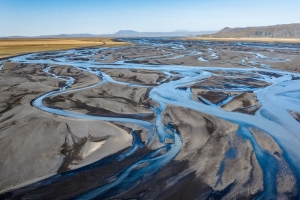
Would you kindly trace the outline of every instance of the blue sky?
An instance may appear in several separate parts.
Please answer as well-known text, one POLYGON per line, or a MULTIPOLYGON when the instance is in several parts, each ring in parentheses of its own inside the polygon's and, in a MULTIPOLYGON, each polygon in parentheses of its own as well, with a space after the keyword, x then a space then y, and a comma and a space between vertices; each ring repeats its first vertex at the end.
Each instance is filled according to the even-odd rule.
POLYGON ((14 0, 0 0, 0 36, 10 36, 14 35, 31 36, 40 35, 82 33, 100 34, 117 32, 119 30, 154 31, 164 31, 187 30, 194 31, 217 30, 227 26, 232 27, 271 25, 289 23, 300 23, 300 0, 294 0, 206 0, 119 0, 14 0))

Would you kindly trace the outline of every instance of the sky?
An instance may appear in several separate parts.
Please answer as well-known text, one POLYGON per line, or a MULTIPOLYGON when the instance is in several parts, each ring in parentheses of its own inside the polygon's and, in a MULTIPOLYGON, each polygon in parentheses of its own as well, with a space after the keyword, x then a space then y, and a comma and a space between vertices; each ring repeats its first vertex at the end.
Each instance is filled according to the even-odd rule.
POLYGON ((167 32, 179 30, 200 31, 216 31, 226 27, 237 27, 258 26, 293 23, 300 23, 300 0, 192 0, 0 0, 0 36, 30 36, 83 33, 98 34, 108 34, 117 32, 119 30, 133 30, 143 32, 167 32))

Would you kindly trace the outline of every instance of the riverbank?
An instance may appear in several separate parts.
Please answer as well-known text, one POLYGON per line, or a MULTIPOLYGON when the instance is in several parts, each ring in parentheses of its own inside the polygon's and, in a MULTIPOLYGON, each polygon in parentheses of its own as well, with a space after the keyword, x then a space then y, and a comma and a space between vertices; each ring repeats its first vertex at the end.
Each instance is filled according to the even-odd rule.
POLYGON ((6 58, 23 54, 47 51, 64 50, 76 48, 91 47, 105 47, 120 46, 129 45, 130 43, 119 41, 114 39, 106 38, 53 38, 49 39, 33 38, 19 38, 17 39, 0 39, 0 58, 6 58))

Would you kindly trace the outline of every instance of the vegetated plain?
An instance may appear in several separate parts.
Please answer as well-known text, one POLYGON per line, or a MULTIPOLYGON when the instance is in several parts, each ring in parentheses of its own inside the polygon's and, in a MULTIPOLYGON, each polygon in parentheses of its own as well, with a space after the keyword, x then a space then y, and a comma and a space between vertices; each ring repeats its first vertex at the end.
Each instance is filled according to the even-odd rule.
POLYGON ((90 47, 103 46, 121 46, 129 43, 119 41, 109 38, 16 38, 18 39, 12 38, 8 38, 6 39, 0 39, 0 58, 10 57, 22 54, 38 52, 46 51, 63 50, 75 48, 90 47))

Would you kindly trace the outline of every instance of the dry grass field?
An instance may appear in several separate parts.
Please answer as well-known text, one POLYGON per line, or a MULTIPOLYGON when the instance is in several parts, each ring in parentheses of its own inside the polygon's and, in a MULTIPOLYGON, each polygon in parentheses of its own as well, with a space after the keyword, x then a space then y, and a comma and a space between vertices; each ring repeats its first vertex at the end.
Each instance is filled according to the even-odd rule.
POLYGON ((219 38, 201 37, 193 37, 189 38, 181 38, 184 40, 192 40, 209 41, 220 41, 237 42, 264 42, 287 43, 300 43, 300 39, 292 38, 219 38))
POLYGON ((61 50, 76 48, 96 46, 102 46, 100 47, 111 46, 116 46, 127 45, 130 43, 122 42, 108 38, 53 38, 49 39, 31 38, 23 38, 21 39, 0 39, 0 58, 4 58, 22 54, 27 53, 46 51, 61 50))

